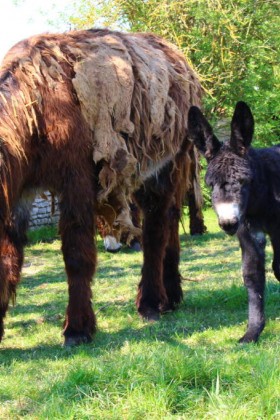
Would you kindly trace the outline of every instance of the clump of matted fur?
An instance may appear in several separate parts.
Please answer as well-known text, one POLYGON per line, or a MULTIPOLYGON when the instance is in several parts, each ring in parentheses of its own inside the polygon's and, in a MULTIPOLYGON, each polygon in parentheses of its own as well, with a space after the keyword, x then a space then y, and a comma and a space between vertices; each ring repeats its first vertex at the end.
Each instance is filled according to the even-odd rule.
POLYGON ((193 71, 176 48, 160 38, 149 34, 126 34, 105 30, 92 30, 88 31, 74 31, 63 34, 35 36, 16 45, 5 57, 0 74, 2 89, 0 95, 0 106, 3 110, 0 123, 0 136, 7 145, 10 152, 16 156, 24 155, 25 151, 23 139, 31 136, 42 138, 46 136, 55 142, 55 136, 61 136, 65 142, 72 138, 73 124, 83 124, 83 135, 88 137, 92 148, 93 160, 98 166, 98 201, 100 205, 112 201, 122 212, 116 212, 115 223, 130 224, 128 202, 132 191, 136 189, 144 179, 158 169, 178 152, 187 126, 187 116, 190 105, 199 105, 201 93, 200 85, 193 71), (14 75, 12 98, 8 98, 11 87, 5 93, 5 79, 10 72, 14 75), (72 116, 75 112, 81 119, 77 122, 72 116), (54 127, 59 121, 60 127, 54 127))

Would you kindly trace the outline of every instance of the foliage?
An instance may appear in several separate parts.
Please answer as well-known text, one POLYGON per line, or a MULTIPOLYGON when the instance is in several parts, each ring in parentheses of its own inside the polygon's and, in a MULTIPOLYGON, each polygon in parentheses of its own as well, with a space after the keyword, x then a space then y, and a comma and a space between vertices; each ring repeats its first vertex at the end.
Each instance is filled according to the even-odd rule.
POLYGON ((111 0, 101 1, 79 0, 75 17, 69 19, 75 27, 91 27, 95 25, 104 25, 123 28, 135 31, 152 31, 176 43, 192 63, 201 78, 205 91, 204 105, 209 118, 215 113, 218 117, 230 115, 237 100, 245 100, 251 105, 256 119, 256 138, 258 144, 266 145, 278 142, 280 134, 280 58, 279 54, 280 36, 280 4, 278 0, 165 0, 111 0))
MULTIPOLYGON (((268 262, 268 278, 266 302, 267 325, 258 344, 237 345, 237 340, 246 329, 247 313, 246 295, 240 276, 240 251, 235 238, 229 238, 218 230, 215 216, 212 211, 206 211, 206 222, 209 233, 201 237, 191 238, 182 234, 181 270, 183 275, 184 301, 176 312, 167 314, 157 323, 150 324, 140 321, 135 308, 136 285, 139 280, 142 255, 125 249, 114 255, 103 252, 101 241, 98 241, 99 263, 95 283, 92 287, 99 328, 93 343, 70 349, 61 348, 61 331, 67 298, 67 289, 59 240, 43 243, 42 238, 27 248, 23 278, 18 290, 17 303, 7 316, 5 337, 0 346, 0 418, 7 419, 126 419, 130 420, 139 419, 267 419, 278 418, 280 414, 279 305, 279 284, 274 279, 268 262)), ((272 259, 270 246, 267 260, 272 259)))

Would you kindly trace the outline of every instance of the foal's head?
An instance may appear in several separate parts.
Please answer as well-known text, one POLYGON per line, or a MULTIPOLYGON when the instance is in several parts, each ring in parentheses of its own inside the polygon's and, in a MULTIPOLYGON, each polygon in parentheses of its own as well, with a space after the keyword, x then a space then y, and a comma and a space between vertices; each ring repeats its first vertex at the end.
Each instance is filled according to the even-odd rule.
POLYGON ((207 184, 212 190, 212 204, 217 214, 220 227, 228 234, 233 235, 237 230, 245 214, 249 195, 252 174, 248 158, 248 149, 252 140, 254 128, 254 122, 252 114, 249 107, 243 102, 238 102, 235 109, 231 124, 231 136, 229 141, 225 143, 221 143, 213 133, 211 126, 197 107, 191 107, 189 114, 189 134, 200 151, 206 158, 208 165, 205 179, 207 184))

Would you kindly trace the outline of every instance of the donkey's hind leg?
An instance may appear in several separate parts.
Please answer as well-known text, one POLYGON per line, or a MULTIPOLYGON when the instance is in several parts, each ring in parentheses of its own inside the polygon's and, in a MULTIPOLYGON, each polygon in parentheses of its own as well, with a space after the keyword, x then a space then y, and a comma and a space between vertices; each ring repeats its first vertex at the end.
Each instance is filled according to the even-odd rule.
POLYGON ((242 253, 243 274, 244 282, 248 292, 248 325, 246 333, 239 341, 240 343, 256 342, 265 325, 264 306, 265 271, 265 247, 266 243, 265 236, 262 232, 254 232, 250 231, 243 225, 238 231, 237 235, 241 245, 242 253))
POLYGON ((26 235, 29 219, 29 206, 22 203, 16 207, 9 222, 5 225, 4 230, 3 238, 0 245, 0 342, 4 333, 4 325, 3 320, 6 314, 10 300, 15 301, 16 293, 16 287, 20 280, 21 269, 23 264, 23 248, 27 240, 26 235))
POLYGON ((60 208, 61 212, 60 219, 60 231, 62 242, 62 249, 68 280, 69 299, 64 327, 65 345, 70 346, 90 342, 96 330, 96 322, 91 302, 91 281, 95 271, 96 265, 96 250, 94 240, 94 216, 93 193, 91 186, 88 180, 79 179, 79 186, 69 183, 68 187, 61 198, 60 208), (81 197, 81 184, 83 187, 83 194, 81 197))
POLYGON ((181 276, 179 270, 180 247, 179 232, 180 206, 174 204, 169 208, 168 215, 168 219, 169 235, 168 242, 166 248, 164 260, 164 266, 163 279, 166 292, 168 300, 167 304, 162 308, 162 312, 167 312, 176 308, 174 307, 182 301, 183 295, 181 284, 181 276))
POLYGON ((149 179, 146 183, 135 195, 137 201, 143 212, 143 225, 142 229, 143 235, 143 257, 142 276, 139 285, 136 303, 139 314, 144 318, 150 320, 157 320, 162 309, 168 305, 168 299, 165 288, 163 277, 163 271, 165 253, 169 234, 169 229, 168 212, 173 195, 171 190, 170 179, 167 171, 167 176, 163 172, 158 180, 154 179, 149 179))

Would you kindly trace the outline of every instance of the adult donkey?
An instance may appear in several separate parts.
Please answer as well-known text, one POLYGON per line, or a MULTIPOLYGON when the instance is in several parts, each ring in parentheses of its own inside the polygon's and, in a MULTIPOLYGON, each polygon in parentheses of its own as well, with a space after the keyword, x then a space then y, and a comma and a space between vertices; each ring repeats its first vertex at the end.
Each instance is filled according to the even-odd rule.
POLYGON ((129 34, 97 29, 93 30, 34 36, 19 43, 8 52, 0 69, 0 342, 4 333, 3 321, 10 300, 14 300, 23 261, 23 249, 28 221, 28 207, 37 189, 49 189, 59 196, 62 249, 68 280, 69 297, 64 328, 65 344, 72 345, 90 341, 96 329, 96 321, 91 302, 91 281, 96 269, 96 248, 93 240, 99 204, 113 203, 117 221, 126 227, 130 224, 128 204, 133 193, 144 214, 143 231, 143 263, 141 280, 138 287, 137 308, 140 315, 150 320, 159 318, 161 312, 174 308, 182 299, 181 279, 179 271, 179 244, 178 227, 182 197, 190 181, 191 151, 193 146, 187 136, 188 111, 191 105, 200 105, 201 89, 198 79, 182 55, 176 48, 157 36, 146 34, 129 34))
POLYGON ((231 123, 231 136, 229 142, 221 143, 215 136, 211 127, 201 112, 197 107, 192 107, 189 112, 189 133, 195 144, 200 151, 206 158, 208 165, 205 181, 212 188, 212 204, 217 214, 220 227, 229 235, 237 234, 242 251, 243 276, 248 292, 249 317, 247 331, 239 342, 256 342, 265 325, 264 306, 265 271, 265 233, 270 236, 274 254, 272 267, 276 278, 280 281, 280 145, 261 149, 250 148, 254 129, 254 119, 249 107, 243 102, 238 102, 231 123))

